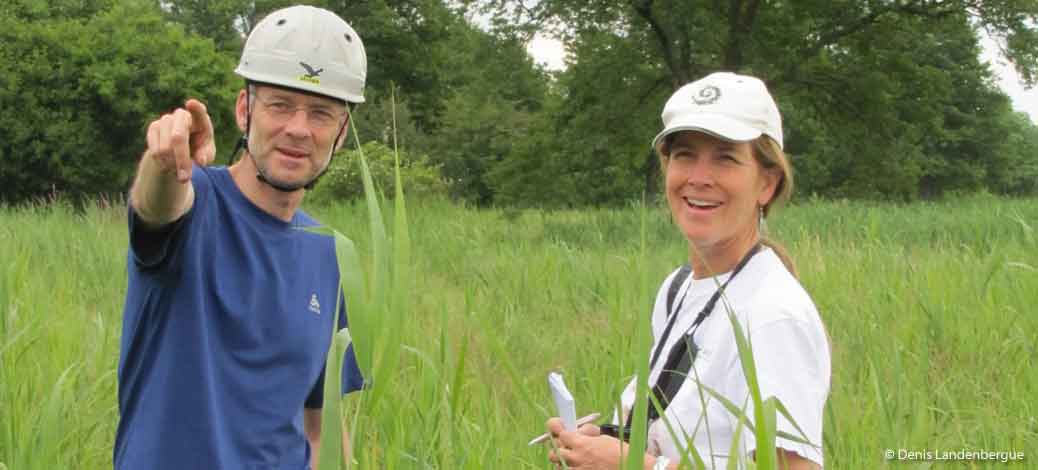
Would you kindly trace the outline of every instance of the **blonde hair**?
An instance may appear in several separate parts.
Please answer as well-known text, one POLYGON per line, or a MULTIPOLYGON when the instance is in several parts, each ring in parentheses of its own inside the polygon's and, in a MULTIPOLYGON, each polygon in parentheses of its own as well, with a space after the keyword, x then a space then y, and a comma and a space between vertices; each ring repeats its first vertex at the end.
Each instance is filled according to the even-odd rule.
MULTIPOLYGON (((765 218, 769 215, 773 207, 781 207, 790 199, 793 187, 793 170, 785 153, 775 140, 766 135, 762 135, 751 142, 754 157, 764 170, 770 172, 777 172, 780 178, 776 186, 773 196, 761 209, 765 218)), ((799 280, 798 272, 794 261, 782 244, 770 238, 765 233, 760 233, 761 243, 773 250, 790 273, 799 280)))
MULTIPOLYGON (((793 187, 793 172, 792 167, 786 155, 779 144, 769 136, 763 134, 750 142, 754 158, 766 172, 776 172, 780 178, 771 199, 761 209, 765 218, 770 215, 772 208, 781 207, 790 199, 793 187)), ((768 237, 764 233, 760 233, 761 243, 773 250, 790 273, 799 280, 798 272, 794 261, 782 244, 768 237)), ((670 146, 677 133, 673 133, 667 136, 657 150, 661 168, 666 171, 666 163, 669 158, 670 146)))

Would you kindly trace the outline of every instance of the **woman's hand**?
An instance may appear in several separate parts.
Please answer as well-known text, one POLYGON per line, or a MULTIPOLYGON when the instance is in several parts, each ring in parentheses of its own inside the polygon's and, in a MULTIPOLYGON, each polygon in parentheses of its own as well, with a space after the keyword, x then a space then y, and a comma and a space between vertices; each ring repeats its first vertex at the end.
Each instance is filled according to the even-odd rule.
POLYGON ((546 426, 554 441, 557 449, 549 452, 549 458, 558 468, 562 468, 561 462, 565 461, 568 468, 582 470, 612 470, 619 469, 628 452, 628 444, 614 437, 601 435, 599 426, 591 424, 586 424, 574 432, 565 431, 561 418, 552 418, 547 421, 546 426))

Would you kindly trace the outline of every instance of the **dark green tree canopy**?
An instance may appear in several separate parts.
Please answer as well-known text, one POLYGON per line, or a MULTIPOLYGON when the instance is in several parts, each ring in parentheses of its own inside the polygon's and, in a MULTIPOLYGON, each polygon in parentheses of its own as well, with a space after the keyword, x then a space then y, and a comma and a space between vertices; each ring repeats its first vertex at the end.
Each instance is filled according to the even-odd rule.
MULTIPOLYGON (((993 36, 1024 79, 1033 84, 1036 70, 1038 3, 1029 1, 819 0, 780 1, 542 0, 536 2, 498 1, 474 2, 497 19, 500 28, 528 35, 537 30, 552 32, 569 47, 568 69, 559 76, 562 103, 549 128, 559 130, 564 136, 554 141, 561 155, 540 158, 564 160, 544 163, 597 182, 624 180, 604 201, 637 197, 639 187, 655 194, 659 163, 647 145, 659 125, 659 113, 667 96, 682 85, 716 70, 728 70, 760 76, 768 83, 784 114, 788 148, 803 189, 816 194, 902 198, 934 195, 945 191, 1005 187, 1013 168, 1027 168, 1019 152, 1008 148, 1009 136, 1021 132, 1003 93, 996 89, 989 69, 979 61, 979 35, 993 36)), ((531 197, 538 192, 536 180, 527 185, 510 184, 514 190, 526 187, 531 197)))
POLYGON ((0 14, 0 107, 8 112, 0 113, 0 180, 4 201, 15 201, 54 192, 73 194, 123 193, 144 147, 144 126, 167 110, 180 106, 189 95, 206 99, 219 129, 230 130, 232 94, 230 77, 231 63, 216 51, 211 41, 189 35, 178 25, 165 22, 151 4, 139 1, 101 2, 27 2, 0 14))
MULTIPOLYGON (((909 199, 980 190, 1025 195, 1038 191, 1038 132, 1028 117, 1014 113, 980 54, 979 37, 990 36, 1028 84, 1038 81, 1038 3, 1031 0, 705 0, 362 0, 347 2, 317 0, 305 2, 338 12, 362 35, 368 54, 367 102, 355 113, 359 140, 392 148, 391 89, 398 99, 397 136, 407 155, 428 156, 421 173, 438 172, 451 197, 473 203, 548 206, 614 205, 658 193, 659 161, 649 148, 664 101, 679 86, 714 71, 729 70, 761 76, 769 85, 783 112, 787 152, 794 165, 799 192, 824 196, 909 199), (566 70, 549 72, 535 65, 524 49, 535 32, 555 34, 568 50, 566 70)), ((289 0, 11 0, 0 5, 0 106, 11 111, 0 116, 0 181, 3 202, 19 201, 56 191, 83 195, 124 192, 143 146, 145 124, 192 96, 206 101, 217 125, 221 163, 238 133, 230 113, 241 79, 232 73, 247 33, 266 13, 298 2, 289 0)))

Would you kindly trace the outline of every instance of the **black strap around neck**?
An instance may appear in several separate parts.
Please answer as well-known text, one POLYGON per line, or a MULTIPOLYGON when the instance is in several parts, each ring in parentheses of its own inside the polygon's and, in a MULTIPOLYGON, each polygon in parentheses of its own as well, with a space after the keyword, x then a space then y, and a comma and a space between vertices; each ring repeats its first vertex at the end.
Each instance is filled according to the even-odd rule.
MULTIPOLYGON (((698 348, 694 342, 693 336, 697 328, 712 312, 717 302, 730 283, 756 253, 760 251, 762 245, 759 241, 744 256, 735 267, 731 274, 706 303, 684 335, 671 350, 652 390, 653 395, 659 403, 662 410, 657 411, 655 405, 650 401, 648 408, 648 419, 649 423, 658 418, 660 412, 668 407, 684 381, 698 352, 698 348)), ((650 374, 657 361, 679 315, 681 307, 690 289, 687 289, 673 312, 668 312, 670 317, 667 325, 658 343, 650 362, 650 374)), ((633 413, 629 413, 625 427, 629 430, 633 413)))

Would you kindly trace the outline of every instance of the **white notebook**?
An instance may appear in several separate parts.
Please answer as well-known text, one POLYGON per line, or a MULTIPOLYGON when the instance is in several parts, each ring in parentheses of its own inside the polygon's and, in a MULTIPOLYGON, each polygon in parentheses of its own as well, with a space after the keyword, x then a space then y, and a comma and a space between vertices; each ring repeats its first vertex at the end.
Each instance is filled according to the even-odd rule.
POLYGON ((562 420, 567 431, 576 431, 576 416, 574 399, 565 384, 562 375, 554 372, 548 375, 548 382, 558 411, 558 415, 562 420))

